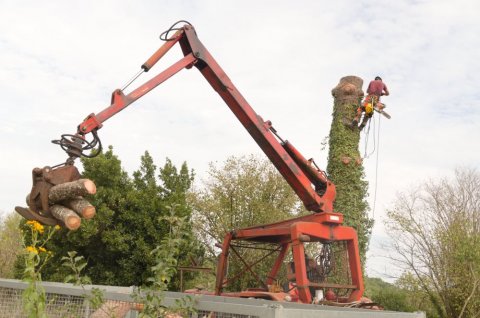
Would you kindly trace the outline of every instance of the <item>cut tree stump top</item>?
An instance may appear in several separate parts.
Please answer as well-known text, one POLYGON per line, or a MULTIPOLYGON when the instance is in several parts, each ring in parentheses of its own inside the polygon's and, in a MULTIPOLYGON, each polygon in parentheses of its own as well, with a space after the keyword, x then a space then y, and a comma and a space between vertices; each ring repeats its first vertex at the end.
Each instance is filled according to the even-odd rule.
POLYGON ((332 89, 332 94, 334 98, 338 101, 356 101, 360 98, 364 96, 364 93, 362 89, 363 84, 363 80, 359 77, 355 76, 345 76, 340 79, 340 81, 335 88, 332 89))

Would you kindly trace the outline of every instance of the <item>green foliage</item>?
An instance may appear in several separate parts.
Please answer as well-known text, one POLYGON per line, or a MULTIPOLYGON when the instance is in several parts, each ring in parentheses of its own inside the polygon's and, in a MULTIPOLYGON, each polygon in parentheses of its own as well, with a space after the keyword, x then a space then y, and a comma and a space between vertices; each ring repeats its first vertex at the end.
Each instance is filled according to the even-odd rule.
POLYGON ((344 123, 352 120, 358 105, 355 103, 351 103, 343 101, 339 101, 334 104, 333 118, 329 138, 329 155, 328 159, 327 172, 330 178, 336 186, 337 194, 334 206, 335 210, 344 214, 345 224, 354 227, 358 234, 360 254, 362 260, 362 264, 365 264, 365 257, 373 224, 373 220, 368 217, 368 212, 369 208, 366 199, 368 195, 368 184, 364 179, 364 169, 361 163, 361 157, 359 151, 359 142, 360 136, 358 130, 353 130, 344 123))
POLYGON ((188 220, 186 216, 180 216, 178 211, 173 207, 169 207, 169 215, 160 217, 160 220, 166 222, 169 226, 169 232, 151 252, 154 258, 155 265, 150 268, 151 276, 147 278, 148 286, 139 289, 136 293, 135 298, 137 302, 143 303, 143 309, 139 317, 164 317, 173 312, 181 312, 186 316, 193 312, 193 297, 187 297, 177 302, 175 307, 168 308, 163 305, 164 293, 167 289, 170 282, 176 275, 178 262, 178 258, 182 251, 182 247, 189 245, 193 245, 185 231, 188 227, 188 220))
POLYGON ((383 281, 379 278, 373 278, 365 277, 365 296, 371 299, 375 302, 382 306, 386 310, 398 311, 405 312, 411 312, 416 311, 416 308, 411 305, 410 299, 411 295, 407 291, 400 288, 396 286, 383 281))
POLYGON ((196 229, 200 231, 199 238, 204 240, 207 246, 217 242, 222 242, 225 234, 234 229, 273 222, 290 218, 301 211, 301 206, 297 196, 282 177, 268 160, 252 156, 230 157, 219 167, 211 162, 208 173, 208 178, 203 181, 203 188, 195 190, 190 199, 194 209, 196 229))
POLYGON ((396 262, 415 278, 411 284, 427 295, 430 302, 440 317, 475 317, 480 311, 480 227, 480 175, 477 171, 470 169, 457 169, 454 178, 427 182, 412 190, 408 193, 399 194, 394 206, 388 213, 388 220, 387 225, 393 241, 393 245, 397 254, 396 262))
POLYGON ((423 291, 419 286, 419 283, 413 275, 406 273, 396 280, 394 284, 388 283, 379 278, 375 278, 365 277, 365 291, 364 295, 380 305, 386 310, 405 312, 410 312, 421 311, 425 312, 428 318, 440 318, 428 294, 423 291))
POLYGON ((24 253, 21 258, 24 263, 22 276, 22 280, 28 284, 22 294, 23 308, 28 318, 46 318, 46 293, 44 289, 40 284, 42 280, 41 271, 48 263, 52 255, 51 251, 49 251, 44 247, 52 238, 54 233, 59 229, 58 226, 54 227, 47 227, 46 232, 44 226, 36 221, 28 221, 23 223, 23 231, 24 235, 22 238, 24 249, 24 253))
MULTIPOLYGON (((208 178, 204 180, 202 189, 194 191, 190 199, 194 212, 194 221, 197 237, 201 241, 209 248, 209 255, 211 259, 215 259, 217 252, 213 244, 222 242, 225 234, 232 230, 251 226, 270 223, 291 218, 302 211, 302 206, 297 196, 283 178, 268 160, 252 156, 230 157, 221 165, 210 164, 210 168, 208 172, 208 178)), ((248 274, 229 286, 233 290, 240 290, 246 287, 253 287, 252 283, 256 280, 248 274)), ((229 263, 229 271, 236 272, 243 268, 243 264, 238 261, 229 263)), ((259 273, 266 273, 270 266, 269 262, 265 261, 255 267, 259 273)), ((244 258, 248 261, 259 258, 258 252, 247 255, 243 251, 239 251, 244 258)))
MULTIPOLYGON (((85 268, 85 274, 96 284, 114 285, 121 286, 142 285, 147 282, 149 267, 155 265, 155 260, 151 252, 168 233, 170 227, 160 216, 168 215, 168 205, 176 205, 179 216, 190 219, 191 210, 186 202, 186 194, 193 180, 193 173, 189 172, 185 162, 179 171, 167 158, 165 165, 158 172, 148 151, 142 156, 139 170, 135 171, 131 179, 121 166, 121 162, 111 148, 93 159, 82 159, 84 169, 83 176, 94 181, 97 186, 97 193, 88 199, 96 208, 97 214, 92 220, 83 221, 80 229, 74 232, 62 230, 62 235, 55 237, 49 244, 49 249, 54 250, 54 261, 44 270, 44 278, 53 281, 63 281, 68 274, 65 267, 60 268, 54 265, 61 263, 61 257, 71 251, 76 251, 79 255, 83 255, 90 265, 85 268)), ((188 261, 190 256, 202 255, 203 251, 198 245, 190 249, 185 248, 178 258, 179 263, 188 261)), ((170 288, 179 289, 178 280, 173 279, 170 283, 170 288)), ((191 226, 184 229, 186 236, 191 235, 191 226)))
POLYGON ((19 227, 21 218, 22 217, 15 212, 8 214, 5 218, 1 219, 0 220, 0 277, 5 278, 14 278, 14 264, 17 257, 22 251, 22 234, 19 227))
POLYGON ((64 282, 67 283, 72 283, 76 286, 81 286, 84 292, 84 296, 90 304, 92 309, 98 309, 105 302, 103 292, 97 288, 92 288, 91 292, 86 292, 85 285, 92 283, 90 278, 82 273, 87 265, 87 261, 85 260, 83 256, 79 256, 76 251, 68 251, 68 256, 62 257, 62 265, 67 268, 72 273, 65 277, 64 282))
POLYGON ((82 276, 82 272, 85 268, 88 265, 83 256, 77 256, 77 251, 70 251, 67 256, 62 257, 62 261, 63 261, 62 265, 66 267, 70 270, 71 274, 65 277, 64 282, 67 283, 72 283, 77 286, 81 286, 92 283, 90 278, 87 276, 82 276))
POLYGON ((415 277, 412 273, 406 272, 395 281, 395 286, 407 292, 409 296, 408 301, 411 307, 418 311, 422 311, 425 312, 428 318, 439 318, 444 316, 438 314, 441 310, 438 297, 434 294, 430 294, 423 289, 421 285, 421 281, 415 277))

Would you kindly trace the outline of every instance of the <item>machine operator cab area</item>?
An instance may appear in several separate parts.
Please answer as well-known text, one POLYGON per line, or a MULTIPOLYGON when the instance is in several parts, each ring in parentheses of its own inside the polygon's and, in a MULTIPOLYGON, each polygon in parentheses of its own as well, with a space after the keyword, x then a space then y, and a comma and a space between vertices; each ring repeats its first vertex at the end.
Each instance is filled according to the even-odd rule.
MULTIPOLYGON (((329 301, 335 301, 337 298, 337 294, 333 289, 320 286, 325 285, 330 279, 338 280, 340 275, 334 267, 335 259, 332 258, 333 254, 332 247, 335 244, 327 243, 329 244, 315 243, 309 243, 305 244, 304 263, 305 261, 304 273, 308 281, 308 287, 313 303, 319 303, 326 300, 329 301), (335 273, 331 272, 335 269, 335 273)), ((282 286, 284 292, 289 293, 293 299, 298 299, 299 296, 297 286, 297 276, 295 272, 295 263, 292 256, 290 255, 291 260, 285 263, 286 281, 282 286)))

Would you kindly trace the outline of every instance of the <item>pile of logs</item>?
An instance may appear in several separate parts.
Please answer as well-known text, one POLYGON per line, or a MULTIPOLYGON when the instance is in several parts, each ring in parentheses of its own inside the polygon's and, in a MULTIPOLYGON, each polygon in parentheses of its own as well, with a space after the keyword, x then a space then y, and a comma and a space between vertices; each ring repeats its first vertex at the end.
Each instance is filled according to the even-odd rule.
MULTIPOLYGON (((48 199, 50 206, 49 213, 69 230, 75 230, 79 228, 81 224, 81 217, 87 219, 93 218, 96 212, 96 208, 83 197, 87 195, 96 193, 96 186, 93 181, 86 179, 80 179, 73 181, 60 184, 50 187, 48 194, 48 199)), ((27 204, 29 201, 29 197, 27 197, 27 204)))

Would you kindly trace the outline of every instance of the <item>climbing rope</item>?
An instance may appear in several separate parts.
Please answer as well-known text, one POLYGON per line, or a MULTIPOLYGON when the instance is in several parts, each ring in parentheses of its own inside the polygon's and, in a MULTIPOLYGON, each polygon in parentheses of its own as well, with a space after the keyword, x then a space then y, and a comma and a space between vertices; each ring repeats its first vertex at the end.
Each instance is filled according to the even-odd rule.
POLYGON ((373 154, 375 151, 376 146, 375 131, 375 121, 371 119, 368 121, 368 125, 367 127, 364 131, 365 141, 365 146, 363 159, 368 159, 372 153, 373 154), (367 154, 368 147, 370 134, 370 130, 372 125, 371 123, 372 121, 374 122, 373 127, 373 144, 374 142, 373 150, 369 153, 367 154))
POLYGON ((376 155, 375 172, 375 179, 374 198, 372 212, 372 217, 374 220, 375 216, 375 212, 377 195, 378 181, 378 173, 379 159, 380 139, 380 129, 381 119, 379 115, 378 126, 378 130, 377 143, 378 143, 376 155))
POLYGON ((379 115, 378 120, 378 129, 376 129, 376 123, 374 119, 369 121, 368 127, 365 131, 365 148, 364 159, 368 159, 376 151, 375 168, 375 182, 373 202, 372 213, 372 218, 375 218, 375 213, 377 196, 378 182, 378 174, 379 158, 380 140, 380 136, 381 118, 379 115), (373 120, 373 138, 374 146, 371 152, 367 154, 368 145, 370 133, 371 123, 373 120))

